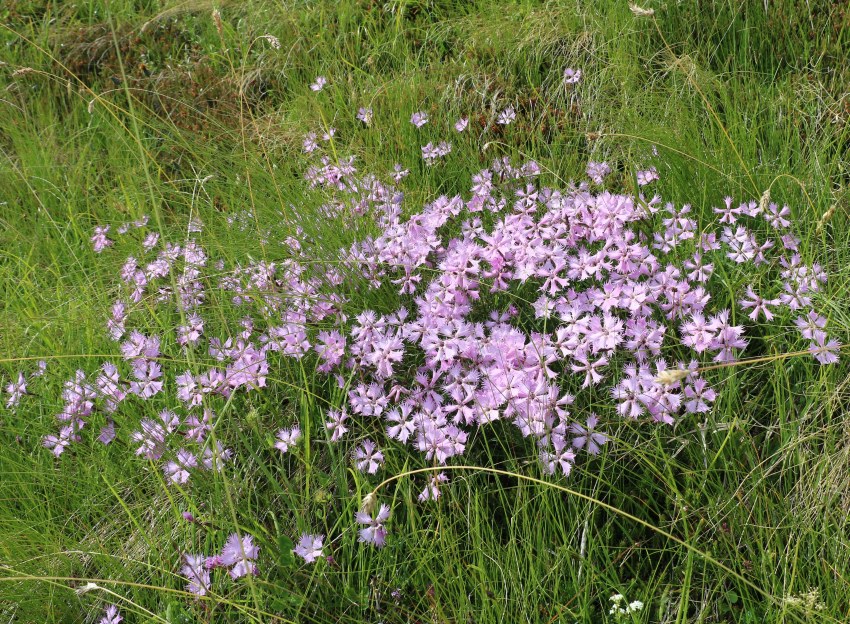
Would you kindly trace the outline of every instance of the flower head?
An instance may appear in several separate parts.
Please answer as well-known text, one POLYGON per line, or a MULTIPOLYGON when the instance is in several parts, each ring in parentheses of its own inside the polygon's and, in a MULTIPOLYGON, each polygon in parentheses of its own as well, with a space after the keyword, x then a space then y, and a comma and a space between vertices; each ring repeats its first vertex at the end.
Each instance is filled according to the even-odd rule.
POLYGON ((576 84, 581 80, 582 76, 582 72, 580 69, 566 68, 564 71, 564 80, 565 84, 576 84))
POLYGON ((253 544, 253 536, 245 534, 240 541, 239 534, 233 533, 229 537, 219 556, 221 565, 225 567, 230 567, 230 575, 235 580, 249 573, 256 574, 256 569, 252 561, 257 559, 259 552, 259 548, 253 544))
POLYGON ((424 112, 415 112, 411 117, 410 121, 415 127, 420 128, 425 125, 428 121, 428 115, 424 112))
POLYGON ((306 563, 312 563, 317 559, 323 555, 323 545, 324 535, 313 535, 303 532, 298 543, 294 549, 293 553, 303 558, 306 563))
POLYGON ((103 617, 99 620, 98 624, 118 624, 123 621, 123 617, 120 614, 116 605, 108 605, 105 609, 103 617))
POLYGON ((366 511, 364 506, 364 510, 357 512, 356 517, 358 524, 365 525, 359 532, 359 541, 365 543, 371 544, 379 548, 385 545, 387 532, 384 523, 389 519, 390 513, 389 507, 385 504, 381 504, 377 515, 373 518, 370 512, 366 511))

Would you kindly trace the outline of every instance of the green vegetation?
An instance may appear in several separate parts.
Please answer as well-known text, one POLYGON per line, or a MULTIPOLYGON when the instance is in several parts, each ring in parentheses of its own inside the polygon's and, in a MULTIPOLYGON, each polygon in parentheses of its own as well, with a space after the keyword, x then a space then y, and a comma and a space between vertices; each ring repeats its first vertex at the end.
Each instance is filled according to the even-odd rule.
MULTIPOLYGON (((303 183, 305 133, 335 127, 337 155, 355 155, 359 171, 388 176, 396 162, 408 167, 405 206, 414 208, 441 195, 467 194, 471 176, 501 155, 538 161, 546 185, 582 179, 588 159, 615 164, 612 184, 635 191, 632 172, 658 150, 660 196, 678 205, 690 203, 700 225, 714 224, 724 196, 757 201, 768 188, 774 201, 790 205, 803 259, 822 263, 830 278, 817 303, 835 337, 850 343, 850 93, 850 11, 844 3, 816 0, 655 2, 653 17, 636 17, 625 1, 498 2, 494 0, 163 2, 152 0, 86 0, 74 3, 12 0, 0 6, 0 377, 3 386, 44 358, 49 370, 15 411, 0 406, 0 622, 95 622, 108 602, 118 604, 127 622, 543 622, 611 622, 609 596, 619 593, 646 606, 622 622, 842 622, 850 618, 850 425, 848 365, 820 366, 807 355, 724 369, 718 400, 705 418, 684 417, 671 429, 619 418, 605 453, 577 464, 569 478, 540 481, 476 471, 455 471, 438 504, 417 504, 421 481, 402 478, 385 494, 394 511, 386 549, 359 545, 353 513, 378 480, 356 472, 324 438, 325 408, 341 401, 342 392, 305 360, 287 360, 272 369, 265 392, 236 394, 219 412, 217 431, 237 457, 224 472, 199 475, 185 489, 167 485, 159 467, 136 456, 128 434, 155 408, 130 400, 116 418, 120 436, 107 447, 88 439, 57 459, 40 442, 55 431, 63 381, 121 355, 105 330, 123 261, 140 249, 132 233, 98 256, 89 243, 95 226, 151 217, 149 230, 180 238, 192 216, 206 224, 198 238, 210 255, 232 265, 247 258, 280 260, 286 236, 307 236, 326 257, 363 236, 369 226, 324 217, 303 183), (235 529, 254 535, 261 552, 259 576, 216 585, 205 600, 193 600, 179 574, 182 552, 214 552, 235 529), (332 561, 303 566, 289 552, 301 531, 326 534, 332 561), (298 420, 307 445, 285 456, 271 447, 274 432, 298 420), (422 143, 450 139, 454 149, 439 168, 421 165, 422 143), (509 104, 517 109, 517 122, 499 128, 491 122, 509 104), (578 90, 563 85, 564 67, 583 69, 578 90), (368 132, 354 116, 361 105, 376 111, 368 132), (433 120, 419 132, 408 120, 421 109, 433 120), (463 114, 470 117, 469 132, 454 135, 450 125, 463 114), (820 610, 792 599, 815 590, 820 610), (319 95, 308 88, 319 74, 330 80, 319 95), (89 581, 107 589, 74 593, 89 581), (181 512, 190 511, 206 524, 185 522, 181 512), (244 228, 227 226, 238 214, 244 228)), ((540 479, 536 448, 504 423, 471 433, 464 462, 540 479)), ((746 356, 780 355, 793 343, 793 314, 784 310, 770 328, 755 327, 746 356)), ((728 305, 761 276, 751 270, 721 272, 711 296, 728 305)), ((242 318, 211 282, 207 295, 209 337, 242 318)), ((394 289, 349 292, 351 310, 397 308, 394 289)), ((428 466, 421 456, 388 454, 380 478, 428 466)), ((149 305, 147 331, 172 335, 181 318, 149 305)), ((614 412, 607 396, 593 410, 614 412)))

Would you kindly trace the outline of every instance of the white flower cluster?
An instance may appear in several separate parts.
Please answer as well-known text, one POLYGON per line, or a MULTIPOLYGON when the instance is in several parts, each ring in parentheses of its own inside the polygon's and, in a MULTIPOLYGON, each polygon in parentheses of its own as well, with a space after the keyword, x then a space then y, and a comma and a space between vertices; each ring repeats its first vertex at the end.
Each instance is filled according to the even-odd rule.
POLYGON ((624 595, 620 594, 616 594, 610 597, 610 601, 613 603, 611 608, 609 611, 609 615, 622 616, 641 611, 645 604, 641 601, 637 600, 627 603, 624 595))

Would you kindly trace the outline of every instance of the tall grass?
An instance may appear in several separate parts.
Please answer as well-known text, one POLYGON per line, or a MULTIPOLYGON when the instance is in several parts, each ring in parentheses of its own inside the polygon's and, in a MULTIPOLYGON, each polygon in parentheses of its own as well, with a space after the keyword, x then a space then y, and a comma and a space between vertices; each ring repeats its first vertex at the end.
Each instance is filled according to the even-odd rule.
MULTIPOLYGON (((654 3, 655 17, 639 19, 621 2, 223 2, 221 33, 211 16, 214 4, 87 0, 79 3, 14 2, 0 9, 0 369, 3 382, 45 358, 49 369, 20 410, 0 410, 0 616, 14 622, 91 622, 107 601, 119 604, 128 622, 595 622, 606 621, 612 593, 647 603, 634 622, 729 622, 846 621, 850 612, 848 383, 846 363, 828 370, 803 357, 725 369, 724 391, 706 420, 684 419, 670 432, 623 421, 606 453, 577 467, 564 485, 580 496, 514 475, 456 471, 439 504, 426 512, 416 501, 419 482, 400 478, 386 494, 394 503, 391 543, 379 552, 358 545, 352 515, 371 486, 323 441, 324 411, 344 397, 311 369, 288 364, 270 374, 270 391, 229 401, 216 435, 227 439, 239 458, 226 472, 198 478, 187 491, 167 486, 159 469, 132 457, 129 443, 81 445, 58 460, 39 445, 60 406, 60 381, 116 352, 104 330, 119 265, 139 244, 127 238, 99 257, 88 244, 93 226, 151 216, 151 229, 178 236, 192 215, 204 220, 203 245, 229 263, 245 257, 276 259, 283 253, 275 242, 302 230, 329 253, 363 234, 346 223, 324 219, 303 189, 301 141, 306 131, 334 125, 338 155, 355 154, 361 171, 389 172, 397 161, 412 169, 405 187, 412 206, 467 189, 470 175, 501 154, 535 159, 550 184, 581 178, 588 159, 616 162, 619 181, 658 150, 661 195, 677 204, 689 202, 706 228, 725 195, 757 200, 765 190, 792 208, 804 258, 822 261, 831 276, 827 295, 818 302, 845 343, 848 319, 848 176, 847 11, 827 1, 654 3), (263 573, 243 586, 221 583, 201 602, 185 594, 179 553, 213 551, 236 529, 258 537, 263 573), (458 138, 444 167, 421 167, 420 144, 445 137, 435 122, 416 135, 408 121, 415 110, 426 110, 444 126, 469 113, 472 131, 458 138), (307 529, 331 535, 333 563, 299 567, 290 554, 291 540, 307 529), (269 444, 273 431, 298 420, 309 437, 305 449, 283 459, 269 444), (482 136, 480 123, 511 103, 521 117, 500 136, 482 136), (787 599, 814 589, 825 607, 815 614, 787 599), (567 90, 559 80, 565 66, 583 68, 581 89, 567 90), (376 118, 368 132, 353 118, 358 106, 373 106, 376 118), (320 73, 331 82, 317 97, 306 87, 320 73), (90 580, 112 591, 73 592, 90 580), (257 38, 267 32, 281 40, 279 51, 257 38), (186 524, 180 512, 189 510, 206 524, 186 524), (823 228, 816 224, 832 205, 838 208, 823 228), (226 217, 238 214, 243 227, 228 227, 226 217)), ((469 462, 539 479, 535 447, 498 423, 471 436, 469 462)), ((361 290, 352 294, 351 308, 395 309, 393 292, 361 290)), ((759 275, 727 275, 715 299, 730 301, 759 275)), ((239 315, 211 288, 215 326, 233 325, 239 315)), ((384 469, 387 476, 426 466, 420 458, 392 456, 384 469)), ((777 355, 775 333, 753 337, 748 355, 777 355)), ((180 318, 151 309, 146 321, 153 332, 174 329, 180 318)))

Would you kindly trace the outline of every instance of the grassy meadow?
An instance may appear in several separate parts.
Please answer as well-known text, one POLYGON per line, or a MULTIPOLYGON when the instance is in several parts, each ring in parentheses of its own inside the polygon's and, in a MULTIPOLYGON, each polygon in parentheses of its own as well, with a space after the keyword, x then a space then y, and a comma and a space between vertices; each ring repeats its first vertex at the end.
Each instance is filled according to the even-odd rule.
MULTIPOLYGON (((803 262, 821 264, 829 279, 814 301, 835 339, 850 343, 850 8, 829 0, 645 0, 654 15, 637 16, 625 0, 559 1, 362 0, 310 1, 8 0, 0 4, 0 370, 2 387, 48 363, 15 407, 0 406, 0 622, 94 623, 115 603, 128 623, 297 622, 488 624, 602 622, 720 623, 843 622, 850 620, 850 378, 846 355, 830 367, 818 364, 795 337, 794 312, 780 308, 771 324, 746 323, 750 363, 709 371, 719 395, 708 413, 681 417, 672 428, 619 417, 603 390, 573 411, 600 413, 611 441, 600 454, 578 461, 569 477, 547 477, 539 468, 535 444, 502 421, 470 430, 466 454, 448 463, 495 470, 452 469, 439 501, 419 504, 421 477, 402 477, 382 490, 381 499, 393 508, 386 548, 359 544, 354 516, 364 496, 385 478, 432 466, 419 452, 390 451, 378 476, 359 473, 325 434, 326 411, 346 398, 332 377, 317 372, 315 358, 274 359, 263 392, 236 393, 216 404, 215 436, 235 455, 221 472, 199 473, 185 487, 167 483, 160 466, 137 455, 130 434, 164 407, 178 408, 171 379, 157 407, 130 396, 115 415, 117 438, 99 445, 94 428, 58 458, 41 444, 55 430, 64 381, 122 355, 105 328, 127 255, 140 256, 143 232, 181 243, 193 218, 204 223, 194 237, 210 257, 234 268, 251 261, 284 262, 289 237, 305 241, 318 263, 376 230, 367 219, 324 213, 321 198, 304 184, 304 135, 334 127, 333 158, 354 157, 359 172, 387 177, 398 162, 411 172, 399 185, 410 214, 442 195, 468 195, 471 177, 498 157, 539 162, 541 184, 559 188, 584 178, 588 160, 612 163, 611 185, 637 194, 633 170, 653 164, 661 177, 651 191, 677 206, 689 204, 700 228, 715 227, 723 197, 788 204, 803 262), (257 573, 232 582, 221 573, 201 600, 189 594, 180 572, 184 552, 215 552, 232 532, 251 533, 260 549, 257 573), (309 566, 291 554, 301 532, 325 534, 325 558, 309 566), (303 444, 285 456, 273 448, 275 431, 299 423, 303 444), (446 139, 453 150, 438 167, 423 166, 421 145, 446 139), (96 254, 90 242, 95 226, 110 225, 114 245, 96 254), (609 614, 615 593, 645 606, 629 615, 609 614), (492 122, 507 105, 515 107, 517 120, 508 126, 492 122), (147 215, 150 222, 119 237, 115 229, 147 215), (564 85, 564 68, 581 68, 581 83, 564 85), (419 130, 409 122, 414 111, 426 111, 431 121, 419 130), (375 110, 368 127, 354 117, 361 106, 375 110), (455 134, 451 124, 468 115, 468 131, 455 134), (320 74, 329 82, 319 93, 309 87, 320 74)), ((132 327, 165 336, 163 349, 191 368, 202 365, 205 350, 180 350, 173 340, 180 313, 144 298, 134 309, 132 327)), ((718 263, 709 288, 714 303, 733 307, 747 284, 773 284, 769 267, 718 263)), ((405 301, 396 288, 346 282, 345 314, 393 312, 405 301)), ((211 278, 203 307, 206 337, 230 335, 244 315, 211 278)), ((516 297, 536 300, 530 281, 516 297)), ((380 426, 365 423, 365 432, 380 440, 380 426)))

